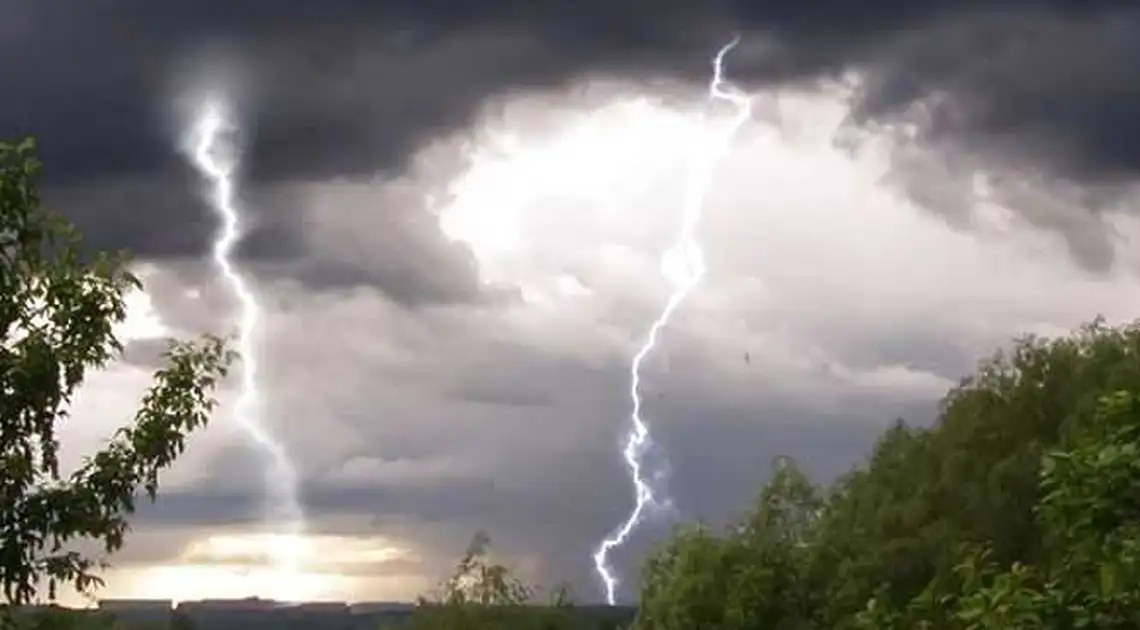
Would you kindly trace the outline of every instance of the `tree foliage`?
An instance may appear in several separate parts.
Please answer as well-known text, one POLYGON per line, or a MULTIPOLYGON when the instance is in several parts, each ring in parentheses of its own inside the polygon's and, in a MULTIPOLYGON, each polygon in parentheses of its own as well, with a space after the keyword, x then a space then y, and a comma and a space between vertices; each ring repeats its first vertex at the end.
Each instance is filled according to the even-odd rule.
POLYGON ((809 570, 815 524, 823 504, 821 493, 793 464, 779 469, 759 497, 756 509, 745 519, 720 536, 703 526, 682 528, 644 567, 639 620, 642 626, 667 630, 738 630, 748 628, 796 628, 787 611, 811 610, 816 593, 809 570))
POLYGON ((793 468, 778 472, 764 488, 753 514, 741 524, 719 533, 700 528, 683 529, 650 559, 643 574, 642 603, 636 626, 644 630, 717 628, 740 629, 855 629, 1140 628, 1140 326, 1110 327, 1098 320, 1061 339, 1023 338, 980 364, 978 370, 945 396, 935 425, 924 430, 898 422, 882 435, 867 462, 825 490, 815 488, 793 468))
POLYGON ((114 328, 126 318, 125 295, 141 285, 128 271, 126 256, 84 252, 76 228, 42 205, 34 182, 40 168, 31 140, 15 146, 0 144, 0 396, 0 585, 8 604, 24 604, 43 597, 55 599, 57 585, 69 584, 84 593, 99 584, 98 559, 77 552, 74 543, 83 540, 98 540, 109 554, 122 546, 138 493, 144 492, 154 500, 160 473, 182 452, 188 434, 206 423, 214 404, 212 392, 233 358, 222 339, 210 336, 196 342, 171 342, 163 369, 158 370, 131 423, 116 432, 103 449, 85 458, 74 472, 61 471, 57 428, 69 420, 68 408, 89 372, 105 368, 123 349, 114 328))
POLYGON ((507 566, 494 562, 490 557, 489 550, 490 538, 483 532, 479 532, 474 537, 452 576, 443 583, 436 594, 420 598, 410 627, 414 630, 571 630, 583 627, 573 613, 571 596, 566 588, 558 588, 552 593, 548 602, 539 602, 537 588, 522 581, 507 566))

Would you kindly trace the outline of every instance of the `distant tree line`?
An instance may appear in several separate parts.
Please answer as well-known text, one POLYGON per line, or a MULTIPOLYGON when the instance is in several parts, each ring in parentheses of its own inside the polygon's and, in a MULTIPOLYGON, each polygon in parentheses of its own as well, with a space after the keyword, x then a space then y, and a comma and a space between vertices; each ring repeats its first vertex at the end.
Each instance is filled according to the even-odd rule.
MULTIPOLYGON (((696 524, 682 527, 653 553, 643 568, 635 630, 881 630, 1140 629, 1140 324, 1112 328, 1099 319, 1055 340, 1026 336, 980 363, 978 370, 945 395, 934 426, 920 429, 899 421, 881 435, 867 461, 829 486, 816 485, 790 461, 776 467, 741 520, 720 531, 696 524)), ((126 271, 125 257, 80 255, 78 232, 41 206, 33 183, 38 167, 31 143, 0 146, 0 442, 0 585, 8 602, 21 605, 41 596, 52 600, 57 583, 88 590, 99 583, 95 561, 67 550, 67 542, 83 538, 101 539, 110 553, 122 546, 137 492, 156 493, 159 473, 181 453, 186 435, 204 425, 214 404, 212 391, 233 358, 220 338, 175 343, 134 419, 66 479, 59 474, 55 428, 88 370, 103 367, 121 350, 112 327, 125 317, 124 293, 138 283, 126 271)), ((618 620, 579 615, 564 588, 546 597, 487 556, 487 538, 480 533, 440 591, 420 599, 411 630, 565 630, 612 627, 618 620)))

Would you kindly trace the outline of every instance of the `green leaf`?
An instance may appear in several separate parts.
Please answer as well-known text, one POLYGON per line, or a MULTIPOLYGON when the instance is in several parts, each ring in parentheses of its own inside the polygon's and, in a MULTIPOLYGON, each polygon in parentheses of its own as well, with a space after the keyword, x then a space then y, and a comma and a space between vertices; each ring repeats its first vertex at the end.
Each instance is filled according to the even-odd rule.
POLYGON ((123 347, 112 331, 126 316, 125 294, 141 285, 126 267, 127 258, 80 250, 80 235, 71 224, 41 205, 35 179, 40 167, 30 137, 16 145, 0 145, 0 286, 0 329, 4 335, 0 361, 0 488, 4 508, 0 513, 0 580, 6 601, 21 605, 41 596, 54 600, 58 586, 69 584, 84 593, 102 584, 95 572, 103 560, 64 549, 79 539, 95 540, 111 553, 123 545, 136 494, 141 490, 155 497, 159 475, 181 452, 187 435, 203 425, 214 405, 212 393, 233 358, 219 339, 207 337, 195 343, 175 342, 136 415, 102 451, 88 456, 73 476, 60 478, 56 426, 68 416, 68 407, 90 371, 102 369, 117 357, 123 347))

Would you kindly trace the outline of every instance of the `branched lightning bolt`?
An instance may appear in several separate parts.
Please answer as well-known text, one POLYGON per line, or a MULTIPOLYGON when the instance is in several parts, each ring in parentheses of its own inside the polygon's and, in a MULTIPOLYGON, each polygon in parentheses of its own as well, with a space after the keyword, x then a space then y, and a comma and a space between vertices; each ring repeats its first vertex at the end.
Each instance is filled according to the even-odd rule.
POLYGON ((208 102, 199 113, 190 132, 189 153, 194 166, 210 184, 209 204, 218 217, 220 224, 213 246, 213 259, 226 283, 239 303, 238 350, 242 363, 239 395, 234 408, 234 418, 256 444, 268 455, 272 463, 265 476, 274 512, 266 519, 285 526, 284 535, 275 535, 267 552, 277 571, 296 572, 299 567, 300 539, 305 527, 305 516, 298 497, 296 471, 287 451, 260 422, 260 394, 257 381, 258 367, 254 338, 260 314, 260 306, 232 261, 232 252, 241 235, 240 213, 234 198, 234 172, 237 165, 236 153, 226 139, 226 134, 235 130, 226 115, 226 110, 219 102, 208 102))
POLYGON ((726 151, 731 140, 751 115, 752 99, 724 79, 723 63, 726 56, 741 41, 738 36, 718 50, 712 61, 713 73, 708 89, 710 99, 727 101, 736 108, 736 113, 723 134, 718 134, 694 159, 696 165, 687 187, 682 220, 677 241, 662 257, 662 272, 672 287, 672 292, 650 329, 644 342, 630 364, 631 386, 629 392, 632 402, 631 427, 623 451, 623 457, 635 489, 635 505, 628 517, 611 536, 603 540, 593 556, 595 570, 603 583, 607 604, 614 605, 619 581, 607 559, 609 552, 625 543, 642 519, 647 508, 656 503, 652 489, 643 475, 641 458, 650 443, 649 427, 642 417, 641 372, 643 363, 654 349, 661 333, 676 311, 705 275, 706 269, 700 244, 696 233, 702 216, 705 199, 715 165, 726 151))

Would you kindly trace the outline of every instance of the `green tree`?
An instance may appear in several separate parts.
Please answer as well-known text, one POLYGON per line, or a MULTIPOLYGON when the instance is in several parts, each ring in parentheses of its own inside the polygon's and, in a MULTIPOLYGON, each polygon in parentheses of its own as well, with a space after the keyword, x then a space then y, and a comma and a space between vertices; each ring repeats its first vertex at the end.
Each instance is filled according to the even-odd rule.
POLYGON ((829 627, 844 627, 874 597, 880 610, 904 611, 920 605, 937 608, 957 594, 960 584, 956 571, 963 548, 983 546, 990 561, 1001 567, 1038 565, 1047 556, 1045 528, 1036 512, 1042 493, 1040 474, 1044 454, 1068 444, 1094 414, 1099 399, 1116 391, 1140 391, 1140 326, 1108 327, 1100 318, 1069 335, 1051 340, 1030 336, 1016 340, 1011 350, 996 353, 943 399, 938 420, 929 431, 896 426, 882 437, 866 467, 844 478, 835 488, 835 498, 822 524, 826 549, 821 550, 818 572, 834 576, 827 588, 827 609, 820 615, 829 627))
POLYGON ((410 627, 415 630, 572 630, 581 626, 573 608, 573 602, 566 587, 558 587, 551 593, 549 602, 541 605, 537 602, 538 589, 515 576, 507 566, 494 562, 489 555, 490 538, 483 532, 478 532, 473 538, 452 576, 443 583, 436 593, 420 598, 410 627))
POLYGON ((757 629, 788 630, 809 627, 811 613, 816 609, 818 592, 811 580, 809 558, 815 546, 816 523, 825 506, 821 491, 792 464, 778 468, 760 493, 755 510, 720 536, 703 526, 681 528, 645 565, 636 627, 641 630, 739 630, 757 629))
POLYGON ((122 546, 138 493, 144 492, 154 500, 160 472, 182 452, 187 434, 205 424, 215 403, 210 394, 233 359, 222 340, 211 336, 197 342, 170 342, 166 366, 158 371, 131 424, 117 431, 104 448, 88 458, 69 476, 59 470, 57 425, 68 418, 68 407, 89 371, 103 368, 123 350, 113 327, 126 318, 124 295, 141 285, 128 271, 126 256, 83 252, 77 230, 41 204, 34 181, 40 169, 31 140, 15 146, 0 144, 0 455, 0 584, 7 604, 25 604, 45 595, 54 600, 58 584, 70 584, 83 593, 100 584, 98 560, 75 551, 73 542, 98 540, 109 554, 122 546))
POLYGON ((1127 391, 1104 396, 1092 416, 1075 426, 1069 447, 1045 454, 1039 480, 1043 496, 1035 512, 1044 533, 1043 561, 1031 567, 1018 562, 1003 570, 983 552, 969 557, 962 567, 970 575, 956 615, 966 630, 985 630, 1014 627, 1126 629, 1140 627, 1140 398, 1127 391), (987 579, 974 578, 984 571, 987 579))
POLYGON ((1140 628, 1140 483, 1140 325, 1113 328, 1098 320, 1058 339, 1020 338, 1009 351, 996 353, 944 397, 934 426, 922 430, 898 421, 881 436, 866 463, 839 480, 824 494, 799 475, 779 471, 764 489, 754 513, 741 525, 719 534, 702 527, 683 528, 646 564, 638 626, 646 630, 689 629, 815 628, 833 630, 983 630, 1001 628, 1140 628))

